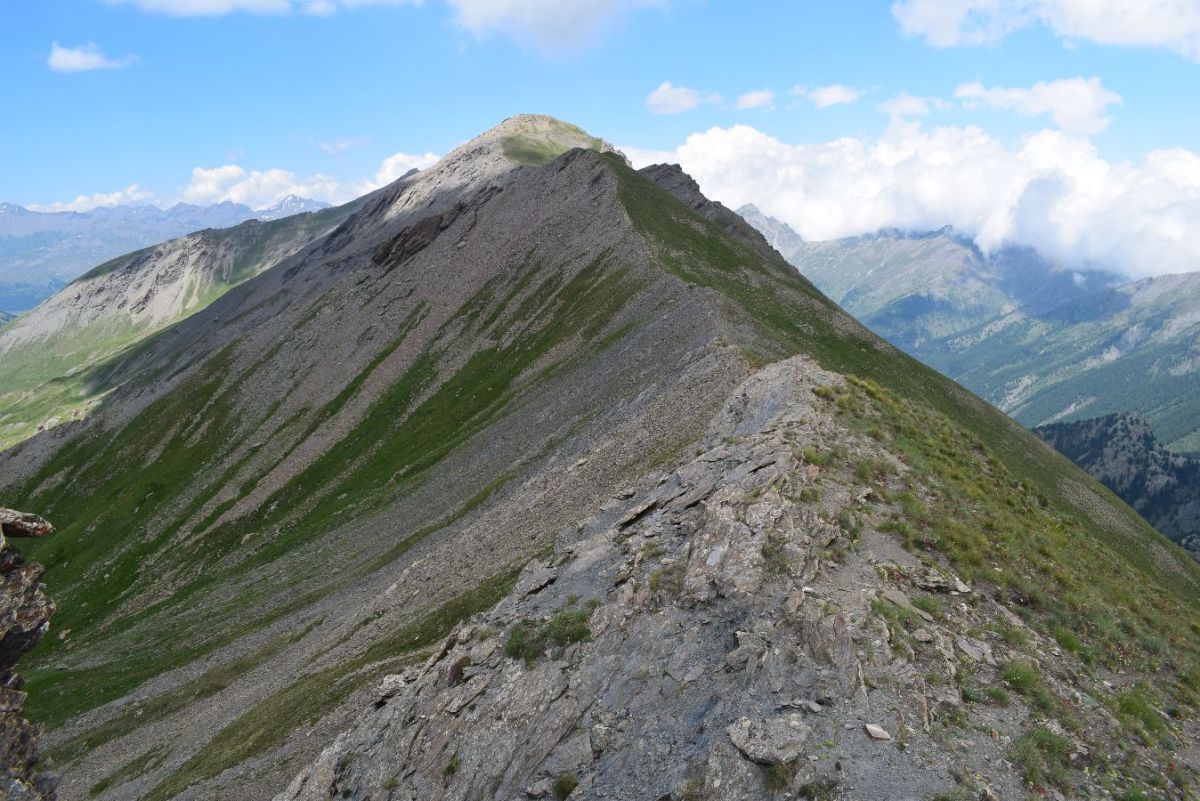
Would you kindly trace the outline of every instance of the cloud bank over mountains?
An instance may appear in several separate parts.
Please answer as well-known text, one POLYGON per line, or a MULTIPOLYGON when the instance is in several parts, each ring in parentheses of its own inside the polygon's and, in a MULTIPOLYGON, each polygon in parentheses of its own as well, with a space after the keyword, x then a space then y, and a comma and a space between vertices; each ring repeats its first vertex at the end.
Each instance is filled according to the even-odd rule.
POLYGON ((637 166, 655 162, 677 162, 697 180, 705 193, 734 208, 748 202, 793 226, 805 239, 824 240, 872 232, 889 227, 924 230, 950 225, 974 237, 986 251, 1007 243, 1028 244, 1067 264, 1095 264, 1138 276, 1200 269, 1200 155, 1182 148, 1153 151, 1138 163, 1108 162, 1085 137, 1062 130, 1042 130, 1025 136, 1017 146, 1007 146, 977 126, 926 126, 919 120, 897 116, 879 138, 845 137, 814 144, 788 144, 747 124, 713 128, 690 135, 676 150, 662 151, 622 148, 637 166))

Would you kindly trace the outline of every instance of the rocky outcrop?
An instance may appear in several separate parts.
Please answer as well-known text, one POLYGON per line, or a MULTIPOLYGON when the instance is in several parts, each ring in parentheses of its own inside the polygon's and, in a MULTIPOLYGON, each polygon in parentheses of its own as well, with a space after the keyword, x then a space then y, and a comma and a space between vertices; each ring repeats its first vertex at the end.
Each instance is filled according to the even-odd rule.
POLYGON ((856 524, 860 512, 881 498, 804 456, 839 449, 850 464, 890 458, 873 440, 846 429, 821 407, 820 392, 846 389, 842 379, 796 357, 762 370, 736 392, 704 443, 674 471, 653 476, 560 535, 554 557, 530 565, 504 602, 457 628, 423 666, 384 679, 373 706, 275 801, 342 799, 609 799, 928 798, 956 792, 983 798, 1023 798, 1023 779, 1006 758, 1029 712, 1018 702, 1007 708, 969 704, 979 683, 1002 684, 997 664, 1013 656, 1011 647, 994 632, 1013 626, 1038 637, 979 588, 967 586, 944 563, 913 557, 888 535, 856 524))
POLYGON ((0 508, 0 659, 0 798, 16 801, 54 801, 57 776, 41 769, 37 744, 43 728, 26 720, 23 711, 25 694, 22 690, 22 678, 14 671, 17 660, 43 637, 49 627, 49 620, 55 609, 53 601, 45 594, 41 579, 44 571, 41 565, 27 561, 23 555, 5 542, 5 538, 38 537, 52 533, 53 528, 49 522, 35 515, 0 508))

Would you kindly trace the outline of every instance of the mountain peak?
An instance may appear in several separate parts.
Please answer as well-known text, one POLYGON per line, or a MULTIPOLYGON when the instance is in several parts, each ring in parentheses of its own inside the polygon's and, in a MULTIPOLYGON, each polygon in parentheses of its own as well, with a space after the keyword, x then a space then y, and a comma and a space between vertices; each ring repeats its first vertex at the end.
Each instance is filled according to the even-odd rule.
POLYGON ((255 211, 255 215, 259 220, 267 221, 302 213, 318 211, 325 208, 329 208, 331 204, 324 202, 302 197, 295 194, 289 194, 274 204, 267 208, 255 211))

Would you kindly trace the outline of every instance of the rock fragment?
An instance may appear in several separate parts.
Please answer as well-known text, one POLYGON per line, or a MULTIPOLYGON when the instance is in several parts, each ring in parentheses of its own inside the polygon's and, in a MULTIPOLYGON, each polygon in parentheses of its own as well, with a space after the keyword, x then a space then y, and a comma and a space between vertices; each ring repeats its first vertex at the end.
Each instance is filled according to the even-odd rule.
POLYGON ((892 739, 890 733, 879 725, 873 724, 865 724, 864 727, 866 732, 871 739, 881 741, 889 741, 892 739))
POLYGON ((800 713, 792 713, 772 718, 754 720, 744 717, 729 726, 726 731, 735 747, 749 760, 762 764, 781 764, 790 762, 800 756, 811 729, 803 722, 800 713))

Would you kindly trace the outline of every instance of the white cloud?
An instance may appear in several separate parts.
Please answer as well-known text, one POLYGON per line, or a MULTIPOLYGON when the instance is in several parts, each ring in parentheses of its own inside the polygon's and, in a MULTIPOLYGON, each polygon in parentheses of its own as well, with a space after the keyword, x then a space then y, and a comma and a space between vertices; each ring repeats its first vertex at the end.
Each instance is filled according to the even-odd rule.
POLYGON ((1028 244, 1070 265, 1097 264, 1139 275, 1195 270, 1200 264, 1200 155, 1184 149, 1154 151, 1138 164, 1108 162, 1087 139, 1055 130, 1042 130, 1010 148, 974 125, 927 127, 900 119, 878 138, 847 137, 816 144, 788 144, 746 125, 696 132, 672 153, 624 149, 638 167, 653 160, 681 163, 707 194, 733 208, 749 202, 792 225, 804 238, 822 240, 871 232, 888 227, 923 230, 951 224, 991 250, 1006 242, 1028 244))
POLYGON ((736 108, 740 110, 754 109, 771 107, 774 102, 775 96, 773 91, 769 89, 761 89, 747 92, 739 96, 736 102, 736 108))
POLYGON ((46 63, 52 71, 65 73, 104 70, 120 69, 136 63, 138 57, 129 55, 118 58, 110 58, 104 55, 94 43, 75 48, 63 47, 57 42, 53 42, 46 63))
POLYGON ((239 203, 255 208, 265 208, 292 194, 315 199, 335 201, 343 199, 344 190, 336 181, 328 176, 318 174, 307 178, 300 178, 294 172, 277 168, 249 171, 238 165, 231 164, 212 168, 193 168, 191 183, 181 191, 183 201, 204 205, 224 201, 239 203))
POLYGON ((587 43, 621 14, 645 8, 666 6, 666 0, 446 0, 454 10, 456 22, 477 37, 500 33, 548 52, 558 53, 587 43))
POLYGON ((1069 133, 1089 135, 1103 131, 1112 120, 1106 113, 1108 106, 1124 102, 1120 96, 1104 88, 1098 76, 1087 79, 1080 77, 1039 83, 1027 88, 986 88, 978 81, 959 85, 954 95, 964 101, 964 107, 973 108, 981 105, 1012 111, 1027 116, 1049 115, 1058 127, 1069 133))
POLYGON ((239 165, 229 164, 210 168, 198 167, 193 169, 190 183, 179 193, 182 200, 198 204, 208 204, 225 201, 240 203, 255 208, 264 208, 272 205, 290 194, 336 203, 347 201, 392 182, 413 168, 426 169, 440 158, 435 154, 428 152, 420 155, 397 153, 383 160, 373 177, 361 181, 340 182, 329 176, 321 174, 303 177, 292 171, 278 168, 259 170, 248 170, 239 165))
POLYGON ((647 96, 645 104, 650 111, 655 114, 676 114, 693 109, 702 104, 707 103, 719 102, 721 98, 716 94, 683 87, 676 87, 667 80, 647 96))
POLYGON ((1070 40, 1085 40, 1108 45, 1163 47, 1195 60, 1200 60, 1200 0, 979 0, 898 0, 892 6, 892 11, 905 33, 922 37, 930 45, 940 47, 993 44, 1016 30, 1036 24, 1044 25, 1060 37, 1070 40))
POLYGON ((431 152, 420 155, 411 155, 400 152, 386 158, 381 164, 374 177, 374 184, 368 188, 363 190, 364 192, 390 183, 401 177, 412 169, 423 170, 428 168, 439 160, 439 156, 431 152))
POLYGON ((894 123, 912 117, 927 116, 934 110, 944 110, 950 107, 949 103, 939 98, 916 96, 903 92, 878 105, 879 109, 890 116, 894 123))
POLYGON ((153 193, 140 188, 138 184, 134 183, 122 189, 107 193, 98 193, 90 195, 80 195, 71 201, 60 201, 48 204, 29 204, 28 209, 39 212, 88 211, 96 208, 150 201, 154 197, 153 193))
POLYGON ((825 86, 809 89, 799 85, 793 89, 792 94, 796 96, 809 98, 817 108, 826 108, 831 106, 855 103, 861 96, 861 91, 857 89, 840 84, 833 84, 825 86))

